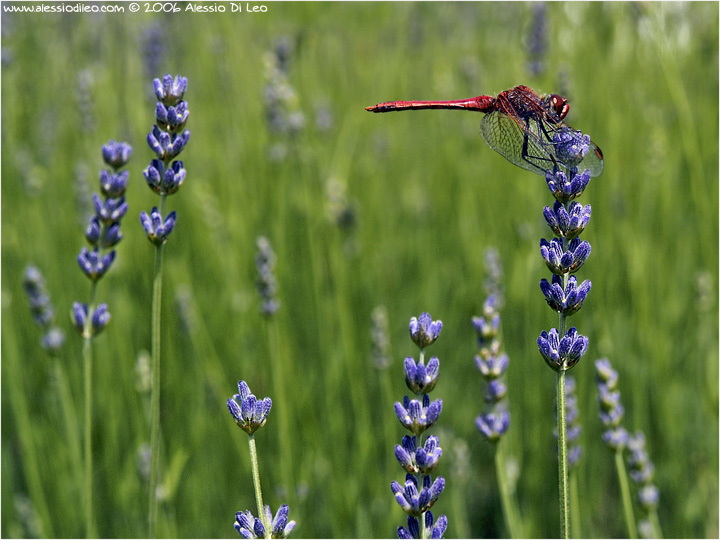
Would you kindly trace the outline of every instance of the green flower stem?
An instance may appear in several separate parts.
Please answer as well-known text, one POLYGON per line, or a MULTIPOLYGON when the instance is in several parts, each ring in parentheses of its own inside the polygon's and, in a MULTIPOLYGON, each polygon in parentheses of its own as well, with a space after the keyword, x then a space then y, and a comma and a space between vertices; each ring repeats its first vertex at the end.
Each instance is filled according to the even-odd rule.
POLYGON ((502 439, 494 444, 495 466, 498 485, 500 490, 503 514, 511 538, 524 538, 525 536, 522 530, 522 525, 514 496, 514 488, 511 486, 507 476, 507 465, 505 461, 505 453, 498 447, 502 443, 502 439))
POLYGON ((84 488, 85 496, 85 522, 86 538, 97 538, 94 521, 93 512, 93 473, 92 440, 93 400, 92 401, 93 375, 92 328, 91 322, 94 305, 97 282, 93 281, 91 286, 90 297, 88 304, 88 310, 83 333, 84 338, 83 347, 83 361, 85 405, 85 415, 84 422, 85 426, 84 441, 85 472, 84 476, 85 484, 84 488))
POLYGON ((649 516, 648 516, 653 527, 654 538, 658 539, 662 539, 663 535, 658 516, 656 508, 649 512, 649 516))
POLYGON ((625 516, 625 520, 628 528, 629 538, 633 539, 637 539, 637 532, 633 509, 628 480, 623 458, 623 448, 618 448, 615 453, 615 459, 617 472, 620 485, 623 508, 625 516))
POLYGON ((557 373, 557 416, 558 438, 558 464, 560 517, 561 533, 560 537, 564 539, 569 538, 570 521, 568 485, 567 452, 566 402, 565 387, 565 379, 566 375, 564 369, 560 369, 557 373))
MULTIPOLYGON (((162 276, 163 252, 163 244, 156 245, 154 270, 151 323, 151 362, 152 372, 151 411, 150 415, 151 421, 151 458, 149 484, 149 509, 148 513, 149 533, 149 538, 155 538, 156 534, 157 510, 157 493, 159 453, 160 411, 160 351, 162 276)), ((160 196, 159 214, 164 215, 165 203, 165 195, 160 196)))
POLYGON ((249 443, 251 463, 256 502, 258 511, 258 516, 262 521, 266 531, 271 531, 271 523, 265 523, 265 518, 263 508, 263 501, 260 482, 259 469, 256 446, 254 436, 254 434, 249 434, 249 443))
MULTIPOLYGON (((558 472, 561 537, 565 539, 569 538, 570 525, 569 494, 567 452, 566 395, 565 387, 566 371, 564 364, 557 373, 556 381, 557 391, 557 417, 558 439, 558 472)), ((565 315, 559 314, 559 332, 560 340, 566 334, 567 320, 565 315)), ((562 288, 566 291, 569 275, 564 273, 562 288)), ((565 248, 565 240, 562 239, 563 249, 565 248)))

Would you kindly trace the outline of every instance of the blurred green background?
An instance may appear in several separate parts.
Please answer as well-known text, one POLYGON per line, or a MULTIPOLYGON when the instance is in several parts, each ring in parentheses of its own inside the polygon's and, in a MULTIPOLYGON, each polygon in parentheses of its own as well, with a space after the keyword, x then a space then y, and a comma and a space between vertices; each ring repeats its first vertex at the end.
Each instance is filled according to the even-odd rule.
POLYGON ((505 537, 491 448, 476 431, 473 420, 483 409, 484 384, 474 365, 476 342, 470 318, 482 310, 485 249, 496 247, 504 269, 505 299, 502 320, 512 423, 503 447, 517 471, 517 497, 529 537, 559 535, 554 427, 555 378, 537 353, 536 336, 558 323, 539 292, 539 279, 549 276, 538 250, 540 237, 550 238, 541 209, 553 201, 541 177, 513 166, 486 146, 478 132, 482 115, 437 111, 371 116, 363 107, 393 99, 455 99, 496 93, 521 83, 570 98, 569 124, 590 134, 605 154, 605 172, 592 181, 580 201, 593 207, 586 234, 593 254, 578 276, 594 284, 584 308, 570 320, 591 341, 588 353, 576 367, 584 453, 578 473, 581 530, 575 535, 600 538, 626 536, 612 454, 601 444, 593 360, 607 355, 619 373, 628 430, 644 429, 660 492, 660 520, 666 537, 718 537, 718 3, 426 3, 268 3, 267 13, 9 14, 2 3, 2 536, 83 537, 81 445, 83 400, 81 344, 67 316, 73 301, 87 301, 89 283, 76 266, 88 212, 86 193, 96 192, 102 145, 112 138, 133 144, 127 214, 115 264, 98 286, 98 301, 108 302, 113 321, 95 342, 94 435, 96 517, 101 537, 145 537, 147 492, 139 457, 149 438, 147 395, 137 390, 136 361, 150 346, 150 308, 153 253, 136 216, 158 203, 140 174, 153 157, 144 140, 155 119, 152 78, 168 73, 187 76, 191 139, 182 155, 188 174, 184 188, 167 202, 179 219, 165 250, 162 350, 163 493, 157 534, 172 537, 234 537, 234 512, 255 508, 246 437, 234 424, 224 404, 244 378, 256 395, 274 399, 268 424, 256 434, 266 504, 290 503, 290 517, 299 523, 292 537, 391 537, 406 518, 392 496, 389 482, 405 478, 392 453, 403 434, 392 408, 406 393, 401 359, 417 353, 406 332, 409 319, 425 310, 445 323, 440 339, 428 352, 440 358, 442 377, 431 397, 443 399, 443 412, 435 429, 444 451, 438 471, 448 484, 432 512, 449 516, 448 537, 505 537), (23 268, 32 261, 43 273, 68 341, 55 359, 43 352, 22 287, 23 268), (281 309, 272 321, 261 317, 255 286, 255 238, 267 235, 276 253, 281 309), (387 307, 392 364, 378 371, 371 359, 371 313, 378 304, 387 307), (542 54, 536 58, 529 52, 541 16, 544 22, 542 54), (268 120, 270 94, 282 114, 277 130, 268 120), (280 447, 282 425, 287 425, 290 453, 280 447))

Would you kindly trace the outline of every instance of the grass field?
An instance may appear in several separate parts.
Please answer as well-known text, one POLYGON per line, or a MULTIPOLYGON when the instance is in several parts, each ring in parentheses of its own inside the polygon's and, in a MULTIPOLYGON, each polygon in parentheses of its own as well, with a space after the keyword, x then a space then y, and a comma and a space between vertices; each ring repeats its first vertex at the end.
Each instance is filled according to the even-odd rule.
POLYGON ((2 537, 84 537, 82 449, 84 399, 82 341, 67 316, 74 301, 87 301, 89 282, 76 267, 88 211, 80 194, 97 192, 101 145, 114 138, 132 144, 127 212, 116 261, 98 287, 97 300, 108 304, 113 320, 94 341, 93 427, 95 516, 100 537, 147 536, 147 484, 139 469, 141 449, 149 442, 148 395, 137 390, 136 360, 150 350, 153 253, 136 216, 158 203, 141 175, 153 156, 144 139, 155 121, 152 79, 168 73, 187 76, 190 140, 182 156, 187 173, 184 187, 167 201, 179 218, 165 249, 162 315, 162 483, 158 536, 235 538, 234 512, 255 507, 246 437, 234 424, 225 404, 242 378, 259 397, 271 396, 274 405, 266 426, 256 434, 266 504, 289 503, 296 537, 391 537, 406 518, 390 492, 390 481, 405 478, 392 453, 404 433, 392 408, 406 393, 401 360, 418 352, 408 337, 408 320, 426 310, 445 324, 430 352, 440 358, 442 375, 432 397, 444 399, 442 415, 434 428, 444 452, 437 471, 448 484, 432 511, 449 517, 448 537, 506 537, 491 446, 478 434, 473 421, 483 409, 484 384, 475 367, 476 339, 470 320, 483 308, 484 252, 495 247, 504 268, 505 305, 501 311, 512 422, 502 448, 516 468, 519 508, 528 537, 558 536, 554 375, 537 352, 536 337, 558 323, 537 286, 548 274, 537 246, 550 235, 541 210, 553 202, 541 176, 519 169, 488 148, 478 133, 482 115, 437 111, 371 116, 363 107, 393 99, 456 99, 501 92, 520 83, 570 98, 569 124, 589 134, 605 154, 605 171, 591 182, 580 202, 592 205, 592 218, 584 235, 593 252, 577 277, 592 280, 592 292, 570 323, 591 340, 588 353, 572 371, 577 381, 584 453, 578 472, 580 538, 626 537, 613 454, 602 444, 593 361, 606 355, 618 371, 627 428, 644 430, 661 495, 658 512, 665 537, 714 538, 718 531, 718 3, 553 2, 546 5, 542 70, 530 74, 528 46, 537 9, 529 3, 268 3, 261 13, 206 13, 138 13, 92 14, 10 13, 2 2, 2 537), (21 284, 28 262, 42 270, 67 342, 56 357, 45 354, 21 284), (255 240, 267 236, 277 256, 279 311, 272 320, 261 316, 256 289, 255 240), (278 49, 286 50, 289 126, 275 131, 267 118, 268 63, 278 49), (378 304, 387 307, 392 363, 387 371, 376 370, 371 358, 371 313, 378 304), (354 218, 338 224, 337 204, 354 218))

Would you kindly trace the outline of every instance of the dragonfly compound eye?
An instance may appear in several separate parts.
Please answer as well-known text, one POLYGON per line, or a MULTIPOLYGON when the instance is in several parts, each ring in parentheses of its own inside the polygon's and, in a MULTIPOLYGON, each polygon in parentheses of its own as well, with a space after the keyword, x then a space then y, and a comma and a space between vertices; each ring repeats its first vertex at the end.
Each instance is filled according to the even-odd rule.
POLYGON ((554 112, 556 113, 560 120, 564 119, 569 111, 569 104, 567 99, 561 96, 556 94, 552 94, 549 99, 550 100, 550 104, 554 112))

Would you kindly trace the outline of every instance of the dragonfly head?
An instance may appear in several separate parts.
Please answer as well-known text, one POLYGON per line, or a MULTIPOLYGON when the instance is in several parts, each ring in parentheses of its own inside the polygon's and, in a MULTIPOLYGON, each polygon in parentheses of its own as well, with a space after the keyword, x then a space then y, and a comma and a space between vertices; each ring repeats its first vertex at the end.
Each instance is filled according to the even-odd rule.
POLYGON ((552 94, 547 98, 549 106, 551 110, 560 120, 564 119, 569 111, 569 104, 567 98, 561 96, 557 94, 552 94))

